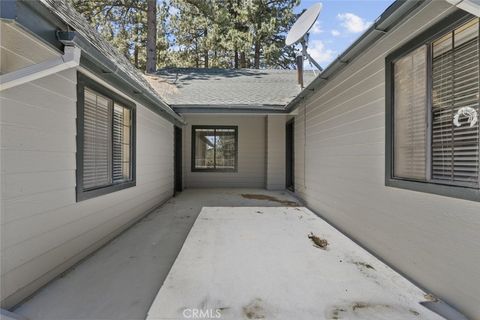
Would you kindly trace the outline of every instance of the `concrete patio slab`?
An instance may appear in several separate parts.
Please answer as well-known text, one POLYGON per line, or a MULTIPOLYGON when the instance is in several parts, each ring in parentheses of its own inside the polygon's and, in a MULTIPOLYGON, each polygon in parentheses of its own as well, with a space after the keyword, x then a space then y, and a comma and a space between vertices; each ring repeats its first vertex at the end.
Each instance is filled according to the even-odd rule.
POLYGON ((187 189, 158 208, 92 255, 46 286, 12 311, 31 320, 60 320, 71 319, 92 320, 96 319, 129 320, 144 320, 151 304, 176 258, 196 218, 204 206, 279 206, 284 204, 270 200, 289 201, 298 201, 286 192, 268 191, 261 189, 187 189), (253 199, 245 198, 242 194, 252 194, 253 199))
POLYGON ((210 207, 203 208, 188 236, 175 262, 148 313, 148 320, 197 318, 222 319, 375 319, 401 320, 408 319, 444 319, 438 315, 423 307, 418 303, 426 300, 425 293, 349 239, 309 210, 301 207, 210 207))

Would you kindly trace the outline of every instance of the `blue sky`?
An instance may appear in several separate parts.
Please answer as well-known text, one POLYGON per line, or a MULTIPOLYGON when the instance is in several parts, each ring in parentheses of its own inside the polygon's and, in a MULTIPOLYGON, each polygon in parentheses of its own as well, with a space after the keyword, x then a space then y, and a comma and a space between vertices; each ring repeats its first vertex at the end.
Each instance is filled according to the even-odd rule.
MULTIPOLYGON (((394 0, 323 0, 319 1, 309 0, 302 0, 300 4, 295 11, 300 12, 315 3, 320 1, 324 6, 317 21, 310 32, 309 45, 309 53, 322 67, 326 67, 367 29, 394 0)), ((305 68, 310 69, 308 62, 306 62, 305 68)))

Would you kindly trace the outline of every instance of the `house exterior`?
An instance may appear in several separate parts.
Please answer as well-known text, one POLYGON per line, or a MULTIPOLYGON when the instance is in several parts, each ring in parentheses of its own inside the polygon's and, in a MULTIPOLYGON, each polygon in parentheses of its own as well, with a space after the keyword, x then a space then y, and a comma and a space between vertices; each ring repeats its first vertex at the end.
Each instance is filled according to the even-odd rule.
MULTIPOLYGON (((1 160, 2 164, 1 217, 2 250, 1 281, 2 307, 7 308, 16 304, 98 248, 146 213, 173 196, 173 144, 174 124, 182 125, 183 119, 169 108, 137 71, 105 42, 87 29, 85 20, 60 1, 2 1, 1 40, 1 62, 2 85, 6 84, 2 76, 23 68, 61 59, 65 47, 76 46, 82 50, 79 65, 29 81, 1 91, 1 160), (113 102, 131 115, 131 134, 126 134, 122 142, 132 143, 132 147, 116 152, 116 156, 124 150, 131 154, 121 157, 120 170, 125 177, 125 183, 97 165, 92 171, 92 161, 85 161, 85 176, 75 174, 83 157, 75 157, 79 151, 79 130, 86 130, 90 127, 77 125, 79 117, 76 104, 86 101, 84 97, 103 100, 96 105, 99 116, 103 107, 113 113, 113 102), (69 30, 70 26, 75 29, 75 34, 64 34, 64 45, 56 35, 56 30, 69 30), (100 196, 87 192, 102 184, 105 194, 100 196), (92 176, 103 177, 103 181, 91 181, 92 176), (128 187, 115 192, 112 188, 128 187), (80 183, 85 184, 85 190, 79 187, 80 183), (77 40, 83 44, 72 44, 77 40)), ((85 156, 104 164, 101 153, 95 153, 95 145, 101 150, 102 138, 83 145, 85 156)), ((108 131, 100 122, 93 133, 100 137, 108 131)), ((84 120, 91 116, 95 109, 90 108, 90 114, 84 113, 84 120)), ((102 142, 110 144, 113 138, 105 138, 102 142)), ((37 76, 40 71, 30 73, 37 76)))
POLYGON ((28 1, 14 0, 1 2, 1 230, 2 236, 1 295, 3 308, 12 307, 105 243, 182 188, 253 187, 277 190, 288 189, 318 214, 427 291, 474 319, 479 318, 480 291, 479 180, 479 92, 479 20, 444 1, 396 1, 356 42, 319 75, 304 72, 305 88, 297 86, 296 72, 265 70, 228 70, 168 69, 144 77, 89 28, 85 20, 63 2, 54 0, 28 1))
MULTIPOLYGON (((350 61, 344 66, 337 68, 335 62, 316 80, 298 98, 291 103, 288 110, 297 110, 298 114, 295 118, 295 190, 308 206, 418 284, 447 301, 473 319, 479 318, 479 289, 480 277, 477 266, 480 262, 478 226, 480 209, 478 176, 479 160, 479 130, 478 123, 471 127, 465 122, 463 130, 472 130, 472 170, 468 173, 473 185, 457 184, 461 178, 448 176, 445 180, 427 181, 434 173, 439 176, 451 162, 463 163, 469 171, 469 158, 460 152, 455 161, 444 159, 444 167, 439 163, 446 152, 461 151, 463 146, 459 143, 453 148, 450 144, 438 142, 443 152, 435 150, 431 160, 426 159, 428 146, 437 143, 424 134, 424 142, 408 145, 396 155, 399 163, 408 162, 407 168, 419 169, 412 164, 417 156, 423 164, 422 178, 407 178, 413 174, 394 171, 392 158, 395 160, 393 127, 415 129, 416 114, 404 123, 393 124, 392 98, 393 82, 399 80, 392 77, 391 64, 427 43, 431 45, 453 30, 460 35, 460 30, 473 20, 471 41, 474 47, 467 55, 472 55, 471 65, 467 69, 472 71, 472 75, 464 76, 465 82, 473 84, 472 92, 458 96, 458 106, 472 106, 479 111, 478 66, 478 19, 459 11, 442 0, 412 4, 412 11, 403 22, 387 26, 392 16, 383 16, 363 38, 364 42, 382 33, 376 29, 388 31, 376 41, 360 49, 358 56, 352 61, 348 51, 337 61, 350 61), (397 157, 407 152, 419 151, 406 160, 397 157), (473 94, 473 102, 464 102, 461 97, 473 94), (429 162, 436 164, 435 168, 424 168, 429 162)), ((415 107, 424 112, 423 119, 437 115, 427 109, 429 102, 419 102, 415 107)), ((452 131, 453 110, 451 116, 437 121, 452 131)), ((410 85, 422 88, 425 96, 427 84, 421 80, 410 85)), ((463 69, 459 53, 458 78, 463 69)), ((436 122, 431 136, 443 136, 436 132, 436 122)), ((441 100, 430 107, 440 109, 441 100)), ((452 135, 442 133, 451 141, 452 135)), ((454 173, 463 171, 454 167, 454 173)), ((417 137, 410 136, 411 141, 417 137)))
MULTIPOLYGON (((285 107, 300 91, 296 70, 262 70, 246 69, 232 70, 210 69, 164 69, 153 75, 147 76, 148 81, 165 99, 170 106, 184 117, 186 124, 183 128, 183 153, 184 157, 183 178, 184 186, 188 188, 225 187, 248 187, 265 188, 271 190, 285 190, 285 124, 287 116, 284 112, 285 107), (234 129, 237 142, 236 152, 230 156, 232 161, 238 163, 230 168, 195 168, 192 160, 195 156, 193 143, 196 136, 194 130, 202 130, 211 129, 206 134, 213 134, 214 128, 221 129, 222 127, 234 129)), ((305 85, 314 79, 314 73, 306 70, 303 77, 305 85)), ((196 148, 207 146, 197 141, 196 148)))

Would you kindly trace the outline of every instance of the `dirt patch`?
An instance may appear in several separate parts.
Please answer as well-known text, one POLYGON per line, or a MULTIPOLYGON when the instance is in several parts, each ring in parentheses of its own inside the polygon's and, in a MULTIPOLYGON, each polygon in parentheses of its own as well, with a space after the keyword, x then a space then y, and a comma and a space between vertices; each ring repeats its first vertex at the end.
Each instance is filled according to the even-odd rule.
POLYGON ((264 309, 261 304, 263 299, 257 298, 251 302, 247 305, 243 307, 243 311, 245 315, 248 319, 262 319, 266 318, 266 314, 264 309))
POLYGON ((368 308, 366 307, 370 306, 365 303, 359 302, 357 302, 352 305, 352 310, 354 311, 358 309, 359 309, 368 308))
POLYGON ((420 314, 420 313, 412 309, 409 309, 409 312, 415 316, 419 316, 420 314))
POLYGON ((315 246, 324 250, 326 250, 326 249, 328 245, 328 241, 317 236, 312 233, 310 233, 309 235, 308 233, 308 238, 313 242, 315 246))
POLYGON ((361 268, 372 269, 372 270, 376 270, 373 266, 369 264, 364 262, 354 261, 352 263, 361 268))
POLYGON ((405 306, 394 304, 378 303, 374 303, 359 301, 355 301, 346 304, 334 305, 325 310, 326 319, 332 320, 347 319, 355 319, 359 318, 364 319, 390 319, 393 315, 395 319, 413 319, 412 316, 418 317, 420 313, 411 308, 405 306))
POLYGON ((337 307, 336 308, 335 307, 331 313, 331 316, 329 318, 333 320, 337 320, 342 318, 342 314, 346 312, 347 310, 345 308, 337 307))
POLYGON ((300 206, 297 202, 288 200, 280 199, 277 198, 273 196, 261 194, 242 194, 241 196, 246 199, 255 200, 261 200, 275 202, 279 203, 285 206, 292 207, 300 206))
POLYGON ((427 301, 433 302, 437 302, 440 300, 437 297, 430 293, 429 294, 425 294, 424 297, 426 300, 427 301))

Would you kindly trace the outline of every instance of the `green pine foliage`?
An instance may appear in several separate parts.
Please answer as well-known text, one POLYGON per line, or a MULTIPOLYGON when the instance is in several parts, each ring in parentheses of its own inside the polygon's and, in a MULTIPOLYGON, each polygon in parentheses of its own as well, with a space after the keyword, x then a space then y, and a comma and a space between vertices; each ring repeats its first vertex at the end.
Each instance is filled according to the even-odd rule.
MULTIPOLYGON (((296 18, 293 9, 299 4, 299 0, 157 0, 157 43, 156 48, 157 68, 172 67, 238 68, 293 68, 295 60, 295 53, 292 47, 286 47, 284 43, 287 32, 296 18)), ((83 14, 92 25, 139 69, 145 70, 146 64, 147 16, 147 0, 70 0, 78 11, 83 14)))

